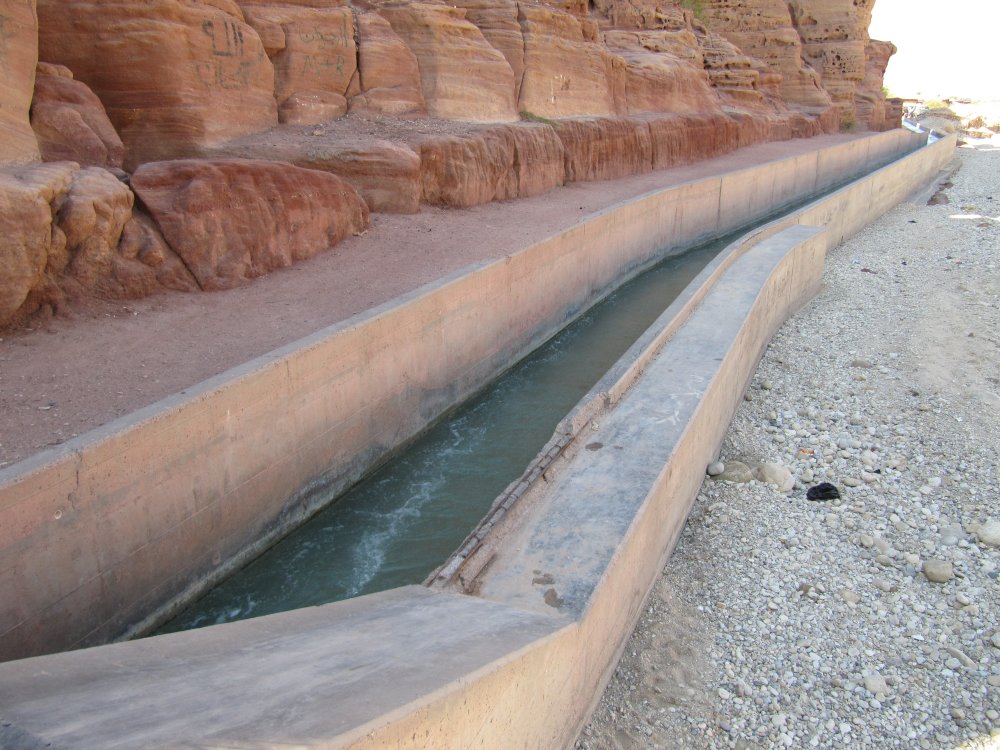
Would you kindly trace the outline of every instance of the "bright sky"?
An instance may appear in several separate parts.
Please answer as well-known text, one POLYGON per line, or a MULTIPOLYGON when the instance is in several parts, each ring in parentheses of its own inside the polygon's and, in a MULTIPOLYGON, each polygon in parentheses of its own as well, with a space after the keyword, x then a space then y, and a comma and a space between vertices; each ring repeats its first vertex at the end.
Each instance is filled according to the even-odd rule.
POLYGON ((960 97, 988 100, 1000 100, 1000 0, 952 0, 933 2, 926 0, 876 0, 870 32, 872 38, 894 42, 899 51, 890 60, 884 81, 893 95, 908 97, 919 95, 923 98, 960 97))

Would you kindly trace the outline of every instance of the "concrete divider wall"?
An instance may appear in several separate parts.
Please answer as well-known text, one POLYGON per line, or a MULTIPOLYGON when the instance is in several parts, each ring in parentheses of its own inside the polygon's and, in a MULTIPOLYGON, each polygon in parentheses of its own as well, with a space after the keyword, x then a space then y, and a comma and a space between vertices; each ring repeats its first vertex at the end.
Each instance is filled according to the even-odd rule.
MULTIPOLYGON (((756 231, 703 276, 712 288, 678 303, 692 310, 665 343, 654 330, 657 352, 617 406, 585 433, 598 449, 575 453, 520 518, 480 581, 480 597, 409 587, 333 604, 162 637, 0 664, 0 703, 4 708, 0 745, 35 747, 54 742, 61 748, 272 746, 375 748, 568 747, 606 678, 681 528, 702 477, 701 469, 714 455, 761 352, 777 326, 816 290, 831 232, 781 223, 783 228, 756 231), (546 574, 544 586, 536 580, 539 569, 546 574)), ((933 173, 949 158, 953 140, 921 151, 867 180, 933 173)), ((828 198, 843 211, 853 205, 869 220, 878 215, 873 203, 842 200, 854 186, 828 198)))
POLYGON ((738 228, 758 209, 783 205, 820 182, 845 179, 866 159, 883 160, 915 146, 919 138, 905 131, 891 131, 819 151, 656 192, 596 214, 567 231, 496 262, 469 269, 369 313, 330 328, 0 472, 0 603, 0 660, 103 642, 148 624, 245 561, 392 451, 628 276, 671 250, 738 228))
POLYGON ((575 472, 568 472, 524 524, 525 555, 506 556, 493 566, 480 598, 411 587, 319 607, 149 639, 0 664, 0 703, 5 707, 0 739, 56 743, 65 750, 98 747, 133 748, 267 746, 446 749, 566 746, 574 737, 644 601, 649 586, 680 529, 701 474, 681 470, 715 448, 727 425, 726 407, 738 399, 760 351, 777 325, 815 289, 822 268, 823 238, 817 229, 794 228, 748 260, 695 314, 703 319, 698 329, 669 343, 652 369, 594 437, 612 448, 624 428, 631 443, 627 457, 582 452, 580 471, 596 460, 612 493, 579 493, 575 472), (567 558, 562 536, 536 560, 536 539, 551 536, 553 517, 557 526, 586 524, 585 565, 578 568, 580 548, 567 558), (531 575, 516 575, 527 564, 550 570, 566 601, 554 607, 544 603, 531 575), (685 379, 662 376, 686 358, 685 379), (581 585, 562 588, 570 575, 581 585), (675 422, 662 417, 672 412, 683 417, 675 422))

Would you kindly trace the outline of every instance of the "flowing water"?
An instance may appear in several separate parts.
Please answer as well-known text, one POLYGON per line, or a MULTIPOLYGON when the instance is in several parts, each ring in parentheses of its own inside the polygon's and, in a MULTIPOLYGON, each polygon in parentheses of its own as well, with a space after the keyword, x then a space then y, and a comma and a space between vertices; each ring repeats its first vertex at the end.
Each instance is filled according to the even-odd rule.
POLYGON ((506 486, 519 475, 552 435, 557 424, 722 248, 733 238, 728 237, 667 259, 618 288, 417 439, 410 446, 253 561, 215 587, 159 630, 171 632, 330 602, 421 581, 457 548, 506 486))
POLYGON ((399 454, 161 627, 161 634, 331 602, 421 581, 457 548, 503 490, 518 477, 552 435, 557 424, 710 261, 731 242, 749 230, 750 226, 716 241, 670 257, 618 288, 423 434, 399 454))

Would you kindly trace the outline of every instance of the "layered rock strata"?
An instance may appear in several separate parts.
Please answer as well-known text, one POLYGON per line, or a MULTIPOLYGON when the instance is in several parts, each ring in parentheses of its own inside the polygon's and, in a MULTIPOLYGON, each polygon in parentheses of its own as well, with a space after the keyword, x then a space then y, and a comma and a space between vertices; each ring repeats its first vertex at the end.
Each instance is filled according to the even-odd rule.
POLYGON ((0 0, 0 166, 26 163, 39 160, 39 152, 34 133, 29 124, 28 115, 33 93, 38 42, 38 26, 34 0, 0 0))
POLYGON ((63 66, 41 63, 37 69, 34 98, 31 108, 31 126, 37 137, 42 159, 46 161, 71 160, 81 164, 116 169, 122 168, 125 152, 125 147, 109 119, 101 102, 86 85, 73 79, 73 72, 63 66))
POLYGON ((203 290, 229 289, 253 278, 322 252, 351 234, 363 231, 368 226, 369 210, 354 189, 334 175, 275 162, 240 160, 178 160, 143 164, 132 177, 133 188, 154 219, 170 247, 176 251, 203 290))
POLYGON ((66 66, 100 98, 109 117, 128 148, 126 167, 131 168, 146 161, 190 155, 200 148, 271 127, 278 122, 274 68, 256 31, 245 22, 244 14, 236 2, 181 2, 177 0, 38 0, 40 60, 66 66))
POLYGON ((0 229, 4 232, 0 257, 0 326, 40 311, 58 309, 77 296, 129 297, 165 289, 224 289, 330 247, 347 234, 363 231, 369 211, 415 213, 422 204, 457 207, 535 195, 572 181, 608 179, 686 163, 761 141, 813 135, 846 126, 893 128, 900 111, 881 96, 881 78, 894 47, 866 35, 873 0, 703 0, 690 9, 677 0, 364 0, 68 0, 0 0, 0 229))

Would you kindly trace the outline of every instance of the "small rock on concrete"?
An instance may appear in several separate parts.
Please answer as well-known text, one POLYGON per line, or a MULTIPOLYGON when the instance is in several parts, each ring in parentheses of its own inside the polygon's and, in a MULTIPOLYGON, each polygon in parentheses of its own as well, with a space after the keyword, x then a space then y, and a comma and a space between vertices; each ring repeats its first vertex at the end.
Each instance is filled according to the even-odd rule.
POLYGON ((708 465, 707 470, 708 476, 715 477, 723 473, 725 469, 725 464, 719 460, 708 465))

